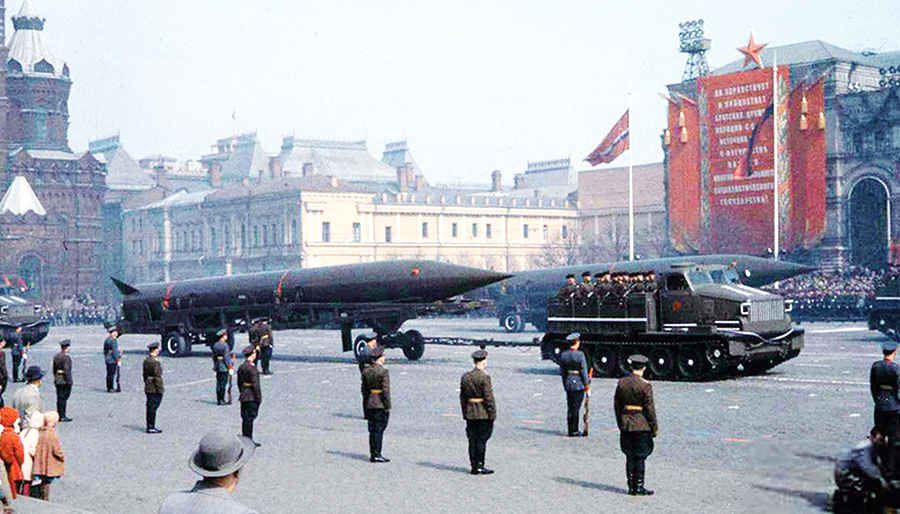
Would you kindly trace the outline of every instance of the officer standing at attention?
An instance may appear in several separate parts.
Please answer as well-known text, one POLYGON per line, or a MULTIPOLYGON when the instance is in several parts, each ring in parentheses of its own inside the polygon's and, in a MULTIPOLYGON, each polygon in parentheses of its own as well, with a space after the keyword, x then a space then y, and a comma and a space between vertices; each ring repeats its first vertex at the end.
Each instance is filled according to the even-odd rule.
POLYGON ((487 354, 486 350, 477 350, 472 355, 474 363, 474 369, 464 374, 461 379, 460 390, 460 399, 463 417, 466 421, 466 432, 469 443, 469 456, 472 475, 483 475, 495 473, 485 467, 486 444, 492 434, 493 424, 496 417, 496 409, 492 389, 491 379, 485 372, 487 354))
POLYGON ((223 328, 217 332, 218 339, 212 348, 213 369, 216 374, 216 389, 217 405, 222 405, 226 404, 225 397, 226 390, 230 374, 233 374, 233 362, 230 356, 227 342, 228 336, 227 330, 223 328))
POLYGON ((106 367, 106 384, 108 392, 119 392, 114 389, 114 385, 115 377, 120 365, 121 359, 121 354, 118 347, 117 338, 119 334, 118 327, 114 325, 107 328, 109 335, 103 344, 104 359, 106 367))
POLYGON ((381 348, 377 347, 370 351, 371 363, 362 371, 361 382, 361 389, 365 418, 368 422, 370 462, 377 463, 386 463, 390 460, 382 456, 382 450, 383 434, 389 422, 390 408, 390 396, 389 371, 383 366, 385 359, 381 348))
POLYGON ((69 339, 59 342, 61 349, 59 353, 54 356, 52 363, 54 382, 56 388, 57 408, 60 417, 59 422, 69 422, 73 420, 66 415, 67 400, 70 396, 73 384, 72 369, 72 360, 69 354, 69 348, 71 343, 69 339))
MULTIPOLYGON (((241 405, 242 435, 253 440, 253 427, 262 399, 259 371, 255 367, 256 349, 250 344, 242 350, 246 360, 238 368, 237 377, 239 389, 239 400, 241 405)), ((260 447, 260 443, 254 441, 255 446, 260 447)))
POLYGON ((872 364, 870 372, 870 390, 874 403, 874 423, 879 432, 886 436, 891 449, 889 453, 888 466, 889 474, 896 471, 898 466, 897 461, 900 450, 900 432, 897 427, 900 423, 900 398, 898 398, 898 381, 900 381, 900 364, 895 362, 899 345, 891 340, 882 344, 883 359, 872 364))
POLYGON ((589 393, 590 378, 588 374, 585 355, 580 350, 580 333, 574 333, 567 336, 567 340, 570 345, 569 349, 561 353, 559 357, 559 364, 561 368, 562 379, 567 398, 568 437, 573 437, 585 435, 579 431, 579 418, 581 406, 585 395, 589 393))
POLYGON ((161 403, 164 392, 164 388, 161 363, 158 357, 160 352, 160 342, 152 342, 147 345, 149 354, 145 359, 143 363, 143 375, 146 400, 146 432, 149 434, 160 434, 162 431, 156 427, 156 416, 157 410, 161 403))
POLYGON ((615 391, 614 406, 618 427, 620 431, 620 449, 626 456, 626 469, 629 495, 652 495, 653 491, 644 488, 645 459, 652 453, 654 447, 653 438, 658 434, 658 428, 653 399, 652 386, 642 377, 650 359, 642 355, 633 355, 628 359, 631 364, 632 371, 630 375, 619 380, 615 391))
POLYGON ((361 348, 357 356, 360 372, 362 372, 367 365, 371 362, 371 353, 377 348, 379 348, 383 355, 383 346, 378 343, 377 338, 377 333, 371 332, 364 335, 364 339, 366 340, 366 345, 361 348))
POLYGON ((259 338, 259 358, 261 365, 263 375, 271 375, 270 366, 270 362, 273 352, 274 343, 271 326, 269 320, 262 320, 262 329, 259 338))
POLYGON ((11 347, 11 351, 13 367, 13 382, 22 382, 19 377, 19 369, 26 354, 21 334, 22 330, 22 326, 16 326, 13 333, 9 336, 9 342, 11 347))
POLYGON ((582 273, 582 282, 578 286, 578 291, 575 297, 582 301, 586 301, 593 296, 594 289, 593 284, 591 280, 592 276, 590 271, 586 271, 582 273))
POLYGON ((4 349, 6 345, 6 341, 1 334, 0 337, 0 407, 5 406, 2 396, 5 392, 7 388, 9 378, 8 371, 6 364, 6 359, 4 349))
POLYGON ((571 302, 577 292, 579 287, 576 283, 576 279, 575 275, 570 273, 566 275, 566 283, 558 289, 558 300, 565 302, 571 302))
POLYGON ((182 514, 186 513, 207 514, 259 514, 256 510, 251 509, 230 498, 228 494, 233 493, 239 482, 241 469, 253 454, 255 447, 250 439, 231 434, 220 430, 207 433, 200 441, 198 450, 194 452, 189 462, 189 467, 203 478, 191 489, 170 494, 164 501, 159 510, 159 514, 182 514))

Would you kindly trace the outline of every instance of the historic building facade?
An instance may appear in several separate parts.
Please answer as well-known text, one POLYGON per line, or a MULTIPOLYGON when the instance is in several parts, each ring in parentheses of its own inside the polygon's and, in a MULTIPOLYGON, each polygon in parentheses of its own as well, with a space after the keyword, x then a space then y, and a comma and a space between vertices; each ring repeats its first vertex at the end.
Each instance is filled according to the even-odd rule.
MULTIPOLYGON (((0 191, 6 191, 18 175, 25 178, 47 213, 43 216, 31 211, 20 215, 0 211, 0 275, 21 277, 46 302, 51 303, 80 294, 97 294, 101 279, 102 211, 105 192, 106 163, 89 152, 73 153, 67 144, 68 100, 71 83, 68 66, 49 52, 43 40, 44 19, 39 16, 30 0, 24 0, 19 13, 12 18, 15 31, 8 46, 0 49, 4 66, 0 72, 0 191)), ((0 16, 5 20, 4 2, 0 1, 0 16)), ((0 41, 6 42, 5 34, 0 28, 0 41)))

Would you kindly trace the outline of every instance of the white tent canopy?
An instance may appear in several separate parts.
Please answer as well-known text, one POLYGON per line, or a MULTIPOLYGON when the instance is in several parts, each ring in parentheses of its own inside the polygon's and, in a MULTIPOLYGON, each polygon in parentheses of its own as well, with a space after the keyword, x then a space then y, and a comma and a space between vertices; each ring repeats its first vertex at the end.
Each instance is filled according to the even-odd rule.
POLYGON ((22 215, 26 213, 30 210, 41 216, 46 215, 46 211, 35 194, 33 190, 24 176, 18 175, 14 179, 10 187, 6 192, 0 202, 0 214, 10 212, 15 215, 22 215))

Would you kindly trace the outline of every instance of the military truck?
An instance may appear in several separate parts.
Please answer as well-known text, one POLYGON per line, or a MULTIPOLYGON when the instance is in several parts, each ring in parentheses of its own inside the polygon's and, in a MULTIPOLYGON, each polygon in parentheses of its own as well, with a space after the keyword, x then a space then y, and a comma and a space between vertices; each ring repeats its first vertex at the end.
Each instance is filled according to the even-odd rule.
POLYGON ((42 306, 19 296, 15 288, 0 285, 0 337, 8 338, 18 325, 22 327, 22 339, 24 344, 34 344, 45 338, 49 331, 49 323, 42 319, 42 306))
POLYGON ((595 376, 614 377, 628 373, 628 356, 639 352, 650 358, 648 373, 658 379, 693 381, 745 373, 759 373, 797 356, 804 345, 804 330, 793 327, 790 314, 792 302, 783 297, 741 284, 737 270, 731 267, 685 263, 671 265, 662 270, 644 270, 641 275, 655 274, 656 279, 640 288, 597 295, 583 300, 552 298, 548 305, 547 332, 541 343, 542 358, 554 359, 566 346, 565 337, 574 331, 581 334, 582 348, 593 367, 595 376))
POLYGON ((883 280, 876 288, 875 298, 868 300, 866 305, 868 326, 870 330, 877 330, 900 342, 900 269, 892 267, 883 280))

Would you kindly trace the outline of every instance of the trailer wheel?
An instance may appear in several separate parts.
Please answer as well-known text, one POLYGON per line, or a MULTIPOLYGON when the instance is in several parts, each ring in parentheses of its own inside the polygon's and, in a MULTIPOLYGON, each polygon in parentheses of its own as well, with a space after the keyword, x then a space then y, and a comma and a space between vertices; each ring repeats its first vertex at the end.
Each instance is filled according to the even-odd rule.
POLYGON ((524 323, 520 315, 518 315, 514 309, 509 309, 501 316, 501 325, 505 331, 512 333, 515 332, 521 332, 524 327, 524 323))
POLYGON ((629 361, 630 356, 638 352, 632 347, 622 346, 617 349, 617 375, 620 376, 629 375, 631 372, 630 359, 629 361))
POLYGON ((416 330, 410 330, 405 333, 408 342, 401 349, 408 360, 415 361, 421 358, 425 350, 424 338, 420 332, 416 330))
POLYGON ((701 349, 693 347, 685 347, 680 349, 676 359, 678 370, 683 378, 689 380, 693 380, 702 376, 707 371, 707 364, 706 357, 701 349))
POLYGON ((618 368, 616 360, 616 354, 611 347, 604 345, 599 345, 594 352, 593 361, 593 367, 596 373, 600 377, 615 377, 618 372, 618 368))
POLYGON ((656 347, 650 352, 649 359, 649 367, 654 376, 663 379, 668 379, 673 377, 677 368, 674 355, 671 349, 664 347, 656 347))
POLYGON ((706 353, 707 361, 714 367, 718 367, 727 361, 728 357, 727 349, 723 346, 719 345, 710 345, 706 347, 706 353))
POLYGON ((365 339, 365 335, 360 334, 356 339, 353 346, 353 351, 355 359, 359 362, 361 358, 360 355, 362 351, 362 348, 366 346, 367 340, 365 339))
POLYGON ((183 336, 177 332, 173 332, 164 337, 163 344, 163 350, 165 354, 170 357, 179 357, 185 355, 187 345, 183 336))

